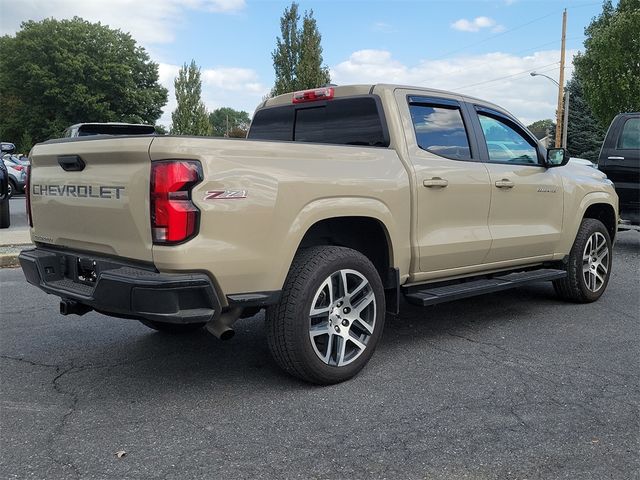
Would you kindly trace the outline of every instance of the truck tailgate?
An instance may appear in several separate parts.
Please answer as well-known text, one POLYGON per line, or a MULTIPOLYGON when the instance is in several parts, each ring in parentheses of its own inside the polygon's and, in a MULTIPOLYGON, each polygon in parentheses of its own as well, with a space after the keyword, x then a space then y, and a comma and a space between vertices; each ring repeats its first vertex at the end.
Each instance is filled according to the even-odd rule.
POLYGON ((68 141, 58 141, 36 145, 31 153, 31 178, 30 185, 33 226, 31 232, 35 242, 118 256, 143 261, 152 261, 152 246, 149 205, 150 163, 149 148, 154 137, 138 136, 137 137, 97 138, 68 141))

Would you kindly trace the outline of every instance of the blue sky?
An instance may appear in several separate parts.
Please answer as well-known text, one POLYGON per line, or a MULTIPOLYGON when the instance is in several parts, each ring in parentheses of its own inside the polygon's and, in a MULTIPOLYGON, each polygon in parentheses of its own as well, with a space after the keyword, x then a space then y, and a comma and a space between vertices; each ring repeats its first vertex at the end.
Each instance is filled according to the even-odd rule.
MULTIPOLYGON (((527 72, 537 70, 557 79, 558 71, 562 8, 568 9, 567 41, 568 57, 567 76, 572 74, 571 56, 582 47, 584 28, 601 9, 601 2, 585 0, 542 0, 356 1, 299 1, 301 11, 312 9, 323 37, 324 61, 331 71, 333 81, 340 84, 353 83, 390 82, 430 86, 477 96, 501 104, 526 122, 553 117, 557 92, 552 82, 540 77, 532 78, 527 72)), ((76 15, 130 32, 160 65, 161 80, 169 89, 180 65, 194 58, 203 72, 203 97, 209 109, 225 106, 252 111, 273 83, 272 51, 279 32, 279 17, 290 2, 263 0, 47 0, 1 0, 0 32, 12 34, 23 20, 48 17, 69 18, 76 15)), ((175 104, 172 96, 160 122, 170 123, 170 112, 175 104)))

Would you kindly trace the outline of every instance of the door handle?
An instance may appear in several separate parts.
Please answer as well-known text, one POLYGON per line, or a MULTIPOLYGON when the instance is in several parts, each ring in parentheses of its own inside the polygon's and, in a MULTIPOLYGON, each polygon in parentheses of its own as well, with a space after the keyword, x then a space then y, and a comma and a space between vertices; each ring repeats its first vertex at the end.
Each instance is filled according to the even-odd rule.
POLYGON ((609 156, 608 159, 611 160, 624 160, 625 158, 626 157, 618 156, 609 156))
POLYGON ((448 186, 448 180, 440 178, 441 177, 434 177, 432 178, 423 180, 423 186, 428 188, 432 188, 436 187, 443 188, 447 186, 448 186))
POLYGON ((511 181, 507 179, 503 179, 495 182, 495 186, 499 188, 513 188, 515 184, 511 181))
POLYGON ((80 156, 76 155, 62 155, 58 157, 58 162, 61 167, 66 171, 82 171, 85 167, 85 162, 80 156))

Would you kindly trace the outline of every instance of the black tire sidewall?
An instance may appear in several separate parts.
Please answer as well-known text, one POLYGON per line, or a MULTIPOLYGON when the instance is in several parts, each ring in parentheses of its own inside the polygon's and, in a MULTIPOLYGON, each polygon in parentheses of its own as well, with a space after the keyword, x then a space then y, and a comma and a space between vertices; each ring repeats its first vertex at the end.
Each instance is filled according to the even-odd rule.
POLYGON ((312 377, 323 383, 336 383, 352 377, 356 374, 366 365, 373 354, 376 346, 381 337, 384 328, 385 308, 384 290, 378 273, 368 259, 353 250, 354 255, 325 263, 308 278, 303 290, 304 302, 300 302, 296 309, 295 341, 300 343, 305 365, 312 377), (332 274, 343 269, 352 269, 363 275, 370 284, 375 295, 376 309, 376 320, 373 334, 369 339, 365 350, 358 358, 348 365, 340 367, 327 365, 318 357, 313 348, 309 335, 309 314, 315 293, 322 283, 332 274))

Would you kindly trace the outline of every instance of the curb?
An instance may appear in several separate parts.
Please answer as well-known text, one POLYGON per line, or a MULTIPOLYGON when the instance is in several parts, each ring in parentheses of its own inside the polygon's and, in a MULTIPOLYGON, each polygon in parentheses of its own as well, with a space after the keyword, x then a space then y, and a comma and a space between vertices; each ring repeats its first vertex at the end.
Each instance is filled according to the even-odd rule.
MULTIPOLYGON (((16 251, 11 251, 7 253, 0 253, 0 268, 7 268, 18 267, 19 265, 18 254, 19 256, 20 251, 33 245, 30 244, 25 244, 23 245, 13 245, 9 246, 10 249, 16 251)), ((5 248, 8 246, 3 246, 1 247, 5 248)))

